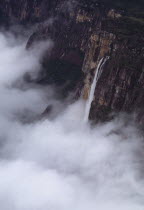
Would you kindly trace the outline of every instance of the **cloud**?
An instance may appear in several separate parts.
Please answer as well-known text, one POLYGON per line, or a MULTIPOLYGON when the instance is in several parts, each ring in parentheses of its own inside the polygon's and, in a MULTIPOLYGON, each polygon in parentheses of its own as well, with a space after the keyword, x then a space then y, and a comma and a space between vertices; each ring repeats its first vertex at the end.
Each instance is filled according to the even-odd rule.
POLYGON ((144 204, 143 198, 144 194, 143 166, 144 162, 143 148, 144 146, 143 139, 136 128, 129 124, 125 125, 124 120, 119 118, 111 122, 93 127, 88 124, 83 123, 83 118, 85 107, 84 101, 79 101, 73 104, 65 105, 55 99, 55 90, 49 86, 44 87, 34 84, 32 85, 22 80, 24 73, 29 72, 36 76, 41 66, 40 61, 44 51, 49 46, 42 43, 29 51, 25 51, 25 40, 21 39, 17 40, 12 34, 0 33, 0 93, 1 97, 0 110, 0 205, 3 210, 45 210, 49 209, 58 210, 96 210, 143 210, 144 204), (43 119, 32 122, 30 119, 39 116, 50 103, 55 107, 54 112, 57 113, 54 118, 43 119), (29 119, 24 123, 24 118, 29 119))

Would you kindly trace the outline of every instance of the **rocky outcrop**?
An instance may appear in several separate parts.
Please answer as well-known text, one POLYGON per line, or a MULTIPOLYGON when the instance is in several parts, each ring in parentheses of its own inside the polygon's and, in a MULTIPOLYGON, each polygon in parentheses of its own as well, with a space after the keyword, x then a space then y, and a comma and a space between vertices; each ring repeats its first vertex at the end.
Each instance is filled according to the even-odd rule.
POLYGON ((22 0, 17 3, 10 0, 5 4, 0 5, 1 16, 4 17, 14 18, 20 22, 41 22, 36 30, 31 36, 27 44, 27 48, 31 47, 34 42, 46 39, 51 39, 55 43, 51 53, 46 53, 43 62, 43 70, 40 75, 37 82, 50 83, 54 83, 63 87, 64 94, 71 90, 75 91, 75 98, 83 97, 86 101, 89 95, 91 84, 92 83, 96 68, 101 58, 106 56, 110 57, 105 65, 97 86, 92 104, 89 118, 96 121, 109 119, 111 113, 124 112, 136 112, 140 122, 144 122, 144 109, 143 107, 144 97, 144 20, 142 14, 132 14, 128 11, 120 10, 108 7, 98 1, 73 1, 56 0, 51 1, 47 0, 36 1, 22 0))

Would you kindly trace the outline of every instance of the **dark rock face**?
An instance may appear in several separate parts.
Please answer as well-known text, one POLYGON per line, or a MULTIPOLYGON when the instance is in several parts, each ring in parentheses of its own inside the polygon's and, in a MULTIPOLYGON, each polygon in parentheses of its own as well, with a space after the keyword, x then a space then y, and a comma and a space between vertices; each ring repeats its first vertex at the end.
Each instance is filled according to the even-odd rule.
POLYGON ((43 61, 43 71, 39 78, 39 82, 53 83, 64 86, 64 90, 76 90, 75 97, 82 97, 87 100, 96 68, 101 58, 105 56, 111 56, 105 65, 101 76, 98 82, 90 113, 90 119, 95 121, 108 119, 111 112, 132 112, 136 111, 140 122, 144 122, 144 110, 143 106, 144 100, 144 19, 143 15, 138 13, 132 14, 121 9, 118 10, 109 8, 99 1, 84 1, 44 0, 39 1, 29 0, 22 0, 18 2, 10 0, 2 0, 0 7, 0 17, 7 18, 13 18, 20 22, 41 22, 37 30, 31 36, 27 44, 27 48, 31 47, 34 42, 46 39, 53 39, 54 45, 51 54, 46 54, 43 61), (43 22, 50 17, 54 18, 49 22, 43 22))
POLYGON ((24 24, 31 23, 40 22, 45 20, 52 15, 53 15, 53 12, 59 9, 59 2, 60 4, 61 0, 52 0, 54 1, 48 0, 18 0, 20 1, 14 0, 1 0, 0 9, 1 16, 8 22, 15 22, 26 23, 24 24))
POLYGON ((139 120, 143 122, 143 110, 144 88, 144 77, 143 73, 144 67, 144 38, 143 40, 144 31, 138 23, 131 22, 130 20, 125 18, 121 18, 120 20, 104 20, 102 24, 102 28, 108 32, 114 34, 110 40, 110 59, 107 63, 104 69, 95 92, 95 97, 92 106, 90 115, 90 119, 100 119, 105 120, 111 112, 131 112, 136 111, 139 115, 139 120))

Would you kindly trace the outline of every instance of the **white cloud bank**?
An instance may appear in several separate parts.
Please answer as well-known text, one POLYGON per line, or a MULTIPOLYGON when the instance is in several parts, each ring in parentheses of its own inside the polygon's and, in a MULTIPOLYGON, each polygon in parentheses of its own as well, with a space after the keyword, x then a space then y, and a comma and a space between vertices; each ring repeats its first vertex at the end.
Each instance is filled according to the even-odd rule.
POLYGON ((1 99, 0 106, 0 208, 3 210, 101 210, 144 210, 144 182, 143 178, 144 154, 144 146, 142 137, 140 137, 136 129, 131 126, 124 126, 122 120, 116 120, 112 122, 92 128, 88 125, 83 124, 84 104, 80 101, 69 106, 56 117, 52 120, 45 120, 33 123, 22 123, 19 115, 26 117, 39 115, 51 103, 56 104, 58 109, 60 104, 54 98, 53 90, 48 87, 30 86, 27 84, 21 83, 25 88, 16 88, 16 84, 26 72, 37 73, 40 67, 40 60, 44 47, 36 48, 31 51, 24 50, 25 42, 22 40, 17 40, 11 35, 7 33, 0 33, 0 95, 1 99))

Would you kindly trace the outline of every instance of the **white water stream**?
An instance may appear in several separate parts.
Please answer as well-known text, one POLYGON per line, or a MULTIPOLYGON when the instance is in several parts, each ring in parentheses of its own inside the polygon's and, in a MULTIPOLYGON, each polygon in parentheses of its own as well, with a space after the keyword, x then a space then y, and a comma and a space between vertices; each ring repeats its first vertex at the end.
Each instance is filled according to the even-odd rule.
POLYGON ((85 123, 88 122, 89 115, 91 107, 92 102, 94 97, 95 90, 97 85, 97 83, 102 73, 103 69, 104 66, 106 62, 109 58, 108 56, 105 58, 103 58, 100 60, 96 69, 95 76, 93 82, 91 86, 91 88, 88 100, 86 104, 86 106, 84 120, 85 123))

